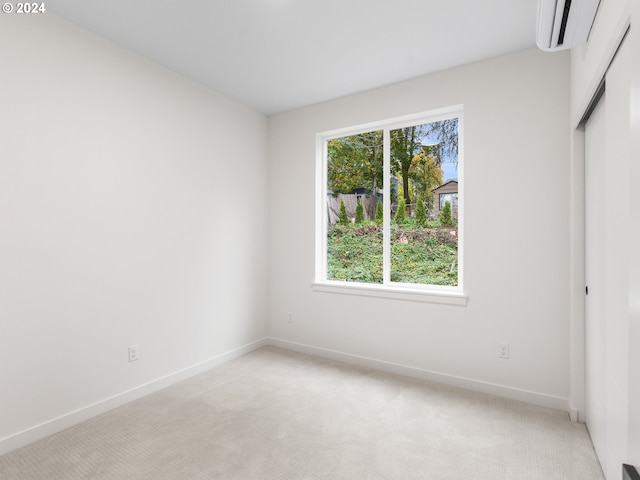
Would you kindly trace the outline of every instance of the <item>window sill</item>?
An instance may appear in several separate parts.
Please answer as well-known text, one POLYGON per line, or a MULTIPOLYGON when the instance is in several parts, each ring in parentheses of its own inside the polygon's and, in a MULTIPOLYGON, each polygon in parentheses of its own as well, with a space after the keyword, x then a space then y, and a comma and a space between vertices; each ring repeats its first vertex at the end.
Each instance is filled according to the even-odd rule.
POLYGON ((339 282, 317 282, 312 284, 312 291, 318 292, 392 299, 397 300, 466 306, 468 302, 468 297, 462 293, 457 292, 406 288, 383 285, 373 285, 357 283, 339 282))

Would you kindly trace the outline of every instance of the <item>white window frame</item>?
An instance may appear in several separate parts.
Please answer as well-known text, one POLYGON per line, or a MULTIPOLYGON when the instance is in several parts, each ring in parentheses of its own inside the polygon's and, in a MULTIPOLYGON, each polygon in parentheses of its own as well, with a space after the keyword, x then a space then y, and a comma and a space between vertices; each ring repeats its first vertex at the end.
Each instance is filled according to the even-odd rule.
POLYGON ((464 134, 463 105, 457 105, 451 107, 369 123, 351 127, 322 132, 316 135, 316 237, 315 260, 315 279, 312 287, 314 291, 323 292, 388 298, 402 300, 437 303, 465 306, 469 302, 463 287, 464 197, 464 134), (390 131, 401 128, 443 120, 458 118, 458 286, 448 286, 398 283, 390 281, 390 194, 390 131), (383 250, 384 278, 381 284, 327 280, 327 235, 328 231, 327 210, 327 142, 333 139, 369 132, 383 130, 384 147, 383 151, 384 163, 383 207, 384 211, 383 233, 384 237, 383 250))

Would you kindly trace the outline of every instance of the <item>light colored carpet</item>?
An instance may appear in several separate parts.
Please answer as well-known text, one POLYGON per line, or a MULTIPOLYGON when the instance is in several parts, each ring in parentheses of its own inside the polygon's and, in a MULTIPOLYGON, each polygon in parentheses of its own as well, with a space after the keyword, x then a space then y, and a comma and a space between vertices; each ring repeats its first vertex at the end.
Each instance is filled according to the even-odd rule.
POLYGON ((584 425, 571 423, 566 413, 482 394, 352 366, 266 346, 226 364, 25 447, 0 457, 0 479, 23 480, 125 479, 164 480, 212 479, 239 480, 369 479, 430 480, 599 480, 604 479, 584 425))

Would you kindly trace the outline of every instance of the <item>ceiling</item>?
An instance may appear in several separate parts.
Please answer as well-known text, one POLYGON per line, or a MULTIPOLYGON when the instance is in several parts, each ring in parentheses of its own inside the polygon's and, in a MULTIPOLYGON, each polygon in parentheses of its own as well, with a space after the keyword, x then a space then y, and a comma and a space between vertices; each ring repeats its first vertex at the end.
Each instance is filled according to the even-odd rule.
POLYGON ((54 0, 46 4, 48 9, 131 50, 139 53, 262 113, 269 115, 344 96, 457 66, 535 46, 536 0, 108 0, 54 0))

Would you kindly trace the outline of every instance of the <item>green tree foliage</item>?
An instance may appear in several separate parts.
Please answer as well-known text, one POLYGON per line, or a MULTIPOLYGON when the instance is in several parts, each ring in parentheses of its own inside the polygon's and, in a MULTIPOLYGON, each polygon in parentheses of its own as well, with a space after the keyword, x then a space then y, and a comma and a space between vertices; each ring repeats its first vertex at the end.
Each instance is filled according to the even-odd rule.
POLYGON ((416 213, 416 220, 417 224, 421 226, 425 226, 427 222, 427 218, 426 211, 424 204, 424 202, 420 199, 417 200, 416 213))
POLYGON ((383 215, 384 217, 383 209, 383 205, 381 201, 378 201, 376 206, 375 219, 375 223, 379 225, 383 223, 383 215))
POLYGON ((406 205, 411 204, 412 189, 419 198, 428 201, 429 191, 442 183, 442 173, 441 166, 444 159, 454 159, 457 165, 458 145, 458 120, 454 118, 430 123, 402 128, 391 131, 391 170, 402 182, 402 192, 406 205), (423 144, 428 141, 436 143, 423 144))
POLYGON ((328 167, 327 173, 328 187, 334 194, 341 193, 351 193, 358 188, 365 188, 375 194, 378 187, 382 185, 383 165, 382 131, 373 131, 361 134, 338 138, 329 141, 327 145, 328 167))
POLYGON ((450 226, 454 224, 453 223, 451 208, 451 203, 448 201, 446 201, 445 204, 440 212, 440 216, 439 218, 442 225, 450 226))
POLYGON ((421 142, 424 131, 423 125, 417 125, 409 127, 393 130, 390 132, 391 144, 391 170, 393 174, 401 176, 402 182, 402 190, 405 205, 411 203, 410 190, 409 182, 410 178, 409 173, 414 156, 419 152, 422 146, 421 142))
POLYGON ((364 221, 364 210, 363 205, 360 198, 358 198, 357 203, 355 214, 355 223, 358 224, 362 224, 364 221))
POLYGON ((340 208, 339 219, 339 223, 342 225, 348 225, 349 221, 346 209, 346 206, 344 202, 345 201, 341 201, 340 208))
POLYGON ((437 187, 443 184, 443 172, 435 157, 429 154, 431 150, 431 146, 423 146, 423 151, 414 156, 410 170, 410 176, 417 198, 427 203, 428 207, 432 207, 433 201, 433 197, 432 190, 437 187))
POLYGON ((405 222, 406 218, 406 208, 404 199, 400 198, 398 202, 398 206, 395 217, 395 222, 399 225, 403 224, 405 222))

